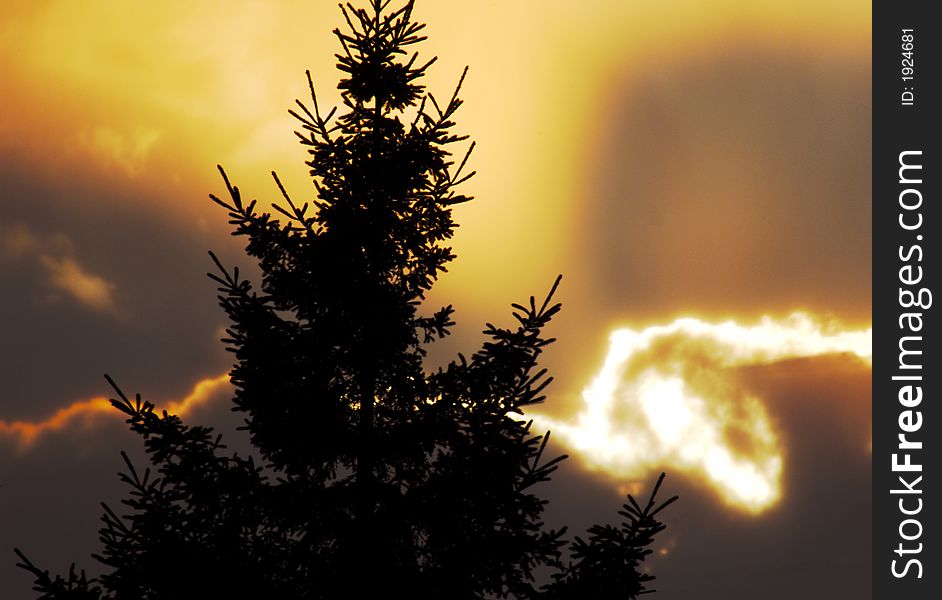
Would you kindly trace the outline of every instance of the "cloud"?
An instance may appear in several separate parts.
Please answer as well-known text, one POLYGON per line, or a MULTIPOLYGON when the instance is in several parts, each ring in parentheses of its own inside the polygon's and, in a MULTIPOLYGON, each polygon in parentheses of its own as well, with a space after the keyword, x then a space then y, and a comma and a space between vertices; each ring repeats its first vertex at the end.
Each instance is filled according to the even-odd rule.
POLYGON ((738 377, 737 368, 834 353, 849 353, 869 364, 871 357, 871 330, 843 331, 817 323, 806 314, 796 314, 785 320, 764 319, 751 328, 731 321, 713 324, 688 317, 640 331, 620 328, 611 335, 609 353, 601 370, 583 393, 584 406, 572 422, 528 413, 538 427, 548 427, 589 466, 619 477, 644 477, 651 471, 662 468, 692 474, 712 487, 730 506, 758 514, 780 500, 783 459, 782 443, 764 404, 738 377))
POLYGON ((58 235, 43 237, 37 235, 24 225, 20 224, 10 229, 0 229, 0 257, 23 261, 33 261, 44 271, 46 284, 55 290, 63 293, 77 303, 95 311, 118 315, 114 294, 117 286, 101 276, 89 271, 79 263, 75 257, 72 243, 66 236, 58 235))
MULTIPOLYGON (((92 423, 102 417, 120 418, 123 414, 114 409, 107 398, 96 397, 91 399, 78 401, 57 410, 51 415, 43 419, 35 421, 20 420, 8 422, 0 418, 0 438, 12 439, 21 450, 31 447, 40 436, 52 432, 71 429, 92 423)), ((200 406, 217 397, 220 392, 228 388, 229 382, 228 372, 198 381, 184 398, 160 404, 156 410, 183 416, 200 406)))

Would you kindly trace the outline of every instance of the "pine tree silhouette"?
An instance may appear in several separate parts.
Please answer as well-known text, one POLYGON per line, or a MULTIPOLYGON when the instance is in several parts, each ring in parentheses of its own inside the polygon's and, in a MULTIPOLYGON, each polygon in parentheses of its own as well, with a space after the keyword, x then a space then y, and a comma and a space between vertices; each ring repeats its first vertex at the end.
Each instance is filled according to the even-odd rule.
POLYGON ((337 56, 344 112, 321 114, 310 75, 311 106, 298 102, 299 138, 308 149, 317 200, 297 205, 272 173, 283 196, 279 219, 245 200, 220 167, 229 198, 211 198, 228 212, 235 234, 247 238, 246 253, 258 261, 263 276, 257 288, 214 256, 220 303, 232 322, 225 342, 234 354, 235 410, 241 412, 260 461, 228 453, 211 428, 189 425, 136 396, 132 401, 109 379, 119 397, 111 401, 143 441, 152 466, 140 472, 123 453, 128 471, 120 476, 131 488, 124 517, 105 505, 99 556, 107 572, 94 580, 74 571, 54 578, 16 551, 43 599, 338 598, 634 598, 652 578, 640 569, 655 534, 664 529, 656 514, 676 498, 658 505, 653 496, 643 508, 629 497, 621 527, 597 526, 567 548, 563 530, 548 530, 541 519, 545 503, 531 489, 548 478, 566 456, 544 459, 549 434, 539 436, 521 416, 526 408, 545 399, 542 393, 551 380, 536 364, 548 340, 541 331, 561 307, 552 302, 558 278, 544 301, 513 305, 514 328, 486 327, 483 348, 428 375, 423 367, 424 346, 446 335, 453 324, 451 305, 425 317, 419 312, 426 293, 454 255, 445 244, 453 235, 452 206, 470 200, 455 189, 475 173, 463 173, 473 144, 455 161, 449 147, 467 138, 453 132, 463 74, 453 95, 443 105, 419 83, 434 59, 422 63, 410 48, 423 40, 423 25, 412 20, 413 2, 392 10, 388 1, 374 0, 368 9, 340 6, 348 29, 334 31, 343 49, 337 56), (551 571, 542 586, 534 581, 537 568, 551 571))

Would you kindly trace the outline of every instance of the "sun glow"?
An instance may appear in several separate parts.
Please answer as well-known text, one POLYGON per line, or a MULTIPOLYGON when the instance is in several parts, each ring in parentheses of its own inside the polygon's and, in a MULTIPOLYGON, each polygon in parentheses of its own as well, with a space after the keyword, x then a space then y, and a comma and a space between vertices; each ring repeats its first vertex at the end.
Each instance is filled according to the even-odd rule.
POLYGON ((817 322, 805 314, 795 314, 784 320, 765 319, 751 328, 731 321, 714 324, 691 318, 681 318, 668 325, 650 327, 641 331, 620 328, 611 335, 609 352, 601 371, 583 392, 584 407, 572 422, 531 414, 536 426, 550 429, 589 466, 623 478, 636 478, 656 469, 689 473, 708 483, 730 506, 756 514, 774 505, 782 495, 781 478, 784 462, 782 445, 762 400, 750 394, 738 379, 735 368, 833 353, 850 353, 871 364, 871 330, 843 331, 817 322))

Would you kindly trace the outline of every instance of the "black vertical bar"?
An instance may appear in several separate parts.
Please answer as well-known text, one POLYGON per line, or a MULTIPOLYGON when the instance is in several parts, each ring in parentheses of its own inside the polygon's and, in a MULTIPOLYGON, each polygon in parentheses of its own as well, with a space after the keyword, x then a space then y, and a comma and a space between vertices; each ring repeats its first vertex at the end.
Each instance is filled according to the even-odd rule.
POLYGON ((939 259, 940 180, 942 174, 937 111, 942 111, 939 94, 941 23, 930 15, 930 1, 877 0, 873 5, 873 414, 873 598, 877 600, 935 600, 942 586, 942 535, 937 531, 940 497, 933 491, 939 489, 939 456, 942 451, 942 415, 935 405, 942 401, 942 364, 939 353, 939 309, 933 306, 932 293, 941 277, 942 263, 939 259))

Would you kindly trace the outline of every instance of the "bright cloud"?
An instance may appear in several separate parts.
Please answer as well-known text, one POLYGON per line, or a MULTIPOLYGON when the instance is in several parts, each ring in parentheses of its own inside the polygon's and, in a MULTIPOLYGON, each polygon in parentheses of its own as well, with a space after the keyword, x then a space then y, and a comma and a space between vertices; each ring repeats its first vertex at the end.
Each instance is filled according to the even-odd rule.
POLYGON ((531 414, 537 426, 551 429, 590 466, 623 478, 640 477, 658 468, 694 474, 716 490, 729 505, 755 514, 773 505, 781 497, 782 447, 763 402, 742 387, 732 369, 786 359, 836 353, 851 353, 869 364, 871 359, 871 330, 843 331, 815 322, 809 315, 797 314, 783 321, 766 318, 751 328, 731 321, 715 324, 688 318, 638 331, 620 328, 611 335, 609 352, 601 371, 583 392, 584 406, 572 422, 531 414))

